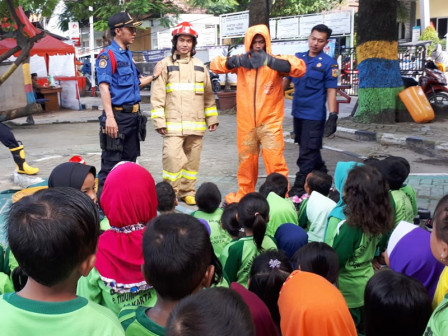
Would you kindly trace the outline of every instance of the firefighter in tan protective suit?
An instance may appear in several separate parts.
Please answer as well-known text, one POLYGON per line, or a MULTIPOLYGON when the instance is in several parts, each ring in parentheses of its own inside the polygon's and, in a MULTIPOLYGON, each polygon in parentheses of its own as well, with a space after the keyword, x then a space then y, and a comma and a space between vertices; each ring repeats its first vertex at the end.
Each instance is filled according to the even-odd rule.
POLYGON ((292 55, 271 56, 271 43, 268 29, 266 25, 257 25, 249 28, 246 32, 244 42, 246 54, 227 57, 219 56, 212 60, 210 68, 215 73, 226 73, 230 72, 238 74, 237 99, 237 144, 239 160, 239 165, 237 175, 239 189, 237 193, 230 193, 224 198, 227 204, 238 202, 246 194, 254 191, 258 176, 258 162, 260 147, 267 175, 276 172, 288 177, 288 169, 283 155, 284 149, 283 129, 282 125, 284 117, 284 94, 282 86, 282 78, 286 76, 299 77, 305 75, 306 67, 304 61, 292 55))
POLYGON ((172 34, 172 55, 162 60, 163 70, 158 79, 153 82, 151 90, 151 103, 153 107, 151 118, 157 132, 163 136, 163 179, 171 184, 178 197, 190 205, 195 205, 195 184, 199 167, 203 136, 207 127, 210 132, 216 131, 218 124, 217 110, 208 71, 204 64, 198 59, 193 57, 195 53, 195 47, 198 35, 188 22, 182 22, 176 26, 172 34))

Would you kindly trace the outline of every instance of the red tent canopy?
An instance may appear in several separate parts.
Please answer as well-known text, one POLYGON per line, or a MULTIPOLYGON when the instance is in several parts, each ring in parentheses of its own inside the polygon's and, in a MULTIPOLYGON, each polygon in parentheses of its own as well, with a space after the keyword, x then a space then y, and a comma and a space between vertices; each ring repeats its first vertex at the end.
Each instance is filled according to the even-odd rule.
MULTIPOLYGON (((52 55, 61 54, 61 55, 68 54, 75 54, 75 48, 49 35, 46 35, 41 39, 37 42, 34 45, 30 52, 30 56, 37 55, 45 57, 52 55)), ((33 36, 40 32, 40 30, 36 28, 31 24, 20 6, 16 10, 16 11, 20 19, 25 26, 25 31, 29 36, 33 36)), ((4 53, 10 49, 14 48, 17 44, 15 39, 9 38, 8 39, 0 40, 0 54, 4 53)), ((15 54, 16 57, 22 52, 20 51, 15 54)))

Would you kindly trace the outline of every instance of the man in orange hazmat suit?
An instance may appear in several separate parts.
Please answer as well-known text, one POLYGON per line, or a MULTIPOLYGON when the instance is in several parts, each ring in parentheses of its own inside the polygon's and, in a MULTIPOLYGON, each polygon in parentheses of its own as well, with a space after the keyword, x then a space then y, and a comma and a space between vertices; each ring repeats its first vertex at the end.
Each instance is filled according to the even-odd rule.
POLYGON ((212 60, 210 67, 214 73, 234 73, 238 74, 237 99, 237 142, 239 165, 237 175, 239 188, 238 192, 226 195, 225 200, 227 204, 238 202, 246 194, 254 191, 258 176, 258 162, 260 147, 267 175, 276 172, 288 177, 288 169, 283 155, 284 149, 283 129, 282 125, 284 117, 284 94, 282 86, 282 78, 286 76, 301 77, 306 73, 306 65, 302 60, 292 55, 272 56, 269 31, 266 25, 256 25, 251 27, 246 31, 244 43, 246 54, 228 57, 219 56, 212 60))

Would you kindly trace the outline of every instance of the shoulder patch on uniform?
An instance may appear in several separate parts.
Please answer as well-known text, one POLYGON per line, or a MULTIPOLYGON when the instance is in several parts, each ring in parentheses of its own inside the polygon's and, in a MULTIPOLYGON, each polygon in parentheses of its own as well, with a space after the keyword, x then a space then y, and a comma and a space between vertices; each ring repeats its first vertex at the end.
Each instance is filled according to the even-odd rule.
POLYGON ((105 68, 107 65, 107 60, 105 59, 100 59, 99 64, 99 68, 105 68))
POLYGON ((109 60, 109 56, 107 54, 103 54, 101 55, 97 58, 102 59, 109 60))
POLYGON ((338 77, 339 75, 339 70, 337 68, 333 68, 332 71, 332 77, 338 77))

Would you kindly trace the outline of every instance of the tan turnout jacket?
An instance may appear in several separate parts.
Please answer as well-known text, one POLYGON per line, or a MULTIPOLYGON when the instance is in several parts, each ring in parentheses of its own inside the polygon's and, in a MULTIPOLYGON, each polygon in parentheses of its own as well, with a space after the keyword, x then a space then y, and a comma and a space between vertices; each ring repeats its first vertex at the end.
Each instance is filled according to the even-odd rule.
POLYGON ((151 116, 155 129, 167 128, 167 136, 198 135, 203 135, 208 126, 218 124, 218 115, 214 95, 211 84, 208 69, 199 59, 189 56, 182 57, 177 51, 173 55, 167 57, 162 60, 163 70, 160 76, 152 83, 151 94, 151 102, 153 109, 151 112, 151 116))

